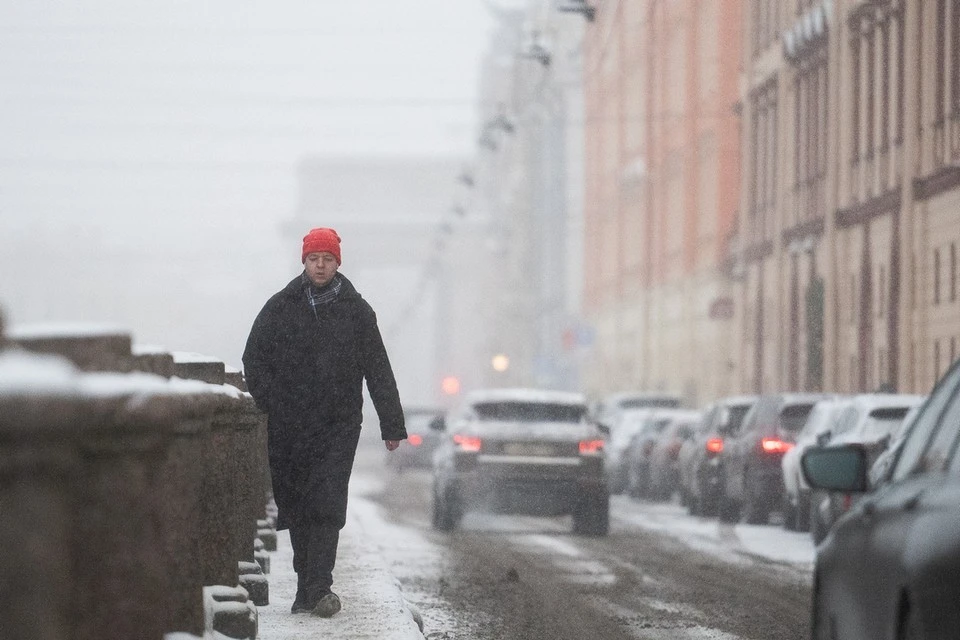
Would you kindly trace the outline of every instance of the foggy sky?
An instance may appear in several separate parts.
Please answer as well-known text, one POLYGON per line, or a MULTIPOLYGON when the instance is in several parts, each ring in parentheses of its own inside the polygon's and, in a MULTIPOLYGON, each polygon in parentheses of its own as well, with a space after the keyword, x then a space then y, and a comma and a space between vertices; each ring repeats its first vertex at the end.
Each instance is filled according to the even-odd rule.
MULTIPOLYGON (((77 320, 118 323, 132 329, 137 342, 211 354, 237 367, 249 324, 266 298, 300 270, 299 248, 282 244, 277 222, 292 216, 296 200, 295 163, 305 155, 470 155, 474 146, 478 65, 490 19, 480 0, 359 0, 294 2, 91 0, 81 3, 42 1, 0 4, 0 230, 0 302, 11 324, 77 320)), ((378 309, 382 325, 392 322, 389 309, 378 309)), ((377 291, 363 293, 377 307, 377 291)))

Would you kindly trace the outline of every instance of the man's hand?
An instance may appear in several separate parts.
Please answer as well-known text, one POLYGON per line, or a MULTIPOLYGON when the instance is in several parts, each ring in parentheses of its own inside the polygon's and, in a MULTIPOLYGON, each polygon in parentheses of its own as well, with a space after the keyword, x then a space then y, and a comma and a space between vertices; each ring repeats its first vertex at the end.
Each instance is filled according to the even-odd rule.
POLYGON ((400 440, 385 440, 384 442, 385 446, 388 451, 393 451, 398 448, 400 444, 400 440))

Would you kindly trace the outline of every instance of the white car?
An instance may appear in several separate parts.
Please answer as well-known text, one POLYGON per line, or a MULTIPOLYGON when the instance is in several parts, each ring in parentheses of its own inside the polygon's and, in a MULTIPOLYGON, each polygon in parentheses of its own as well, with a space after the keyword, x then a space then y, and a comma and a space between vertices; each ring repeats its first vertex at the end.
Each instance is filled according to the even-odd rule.
POLYGON ((803 452, 811 446, 824 444, 829 438, 838 417, 851 403, 850 397, 837 397, 821 400, 813 407, 802 429, 797 435, 795 446, 785 453, 781 461, 784 485, 783 526, 789 530, 808 531, 810 526, 810 506, 811 490, 802 473, 800 462, 803 452))
POLYGON ((624 464, 624 454, 632 438, 643 426, 645 421, 653 410, 646 408, 621 410, 617 415, 612 424, 608 425, 609 431, 605 453, 604 465, 609 489, 611 494, 622 493, 626 487, 626 468, 624 464))
MULTIPOLYGON (((840 414, 830 435, 829 447, 857 444, 863 448, 868 467, 877 460, 890 443, 893 433, 897 431, 910 411, 924 402, 927 396, 903 394, 861 394, 853 397, 850 405, 840 414)), ((812 499, 810 531, 815 544, 820 544, 836 520, 852 506, 854 499, 853 494, 814 492, 812 499)))

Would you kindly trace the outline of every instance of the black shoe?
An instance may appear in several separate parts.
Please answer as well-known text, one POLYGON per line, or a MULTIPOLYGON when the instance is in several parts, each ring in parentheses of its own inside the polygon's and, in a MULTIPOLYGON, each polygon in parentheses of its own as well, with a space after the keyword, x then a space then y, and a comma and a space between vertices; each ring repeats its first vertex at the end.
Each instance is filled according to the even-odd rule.
POLYGON ((319 617, 327 618, 331 617, 341 610, 341 602, 338 596, 332 592, 327 592, 317 601, 316 606, 312 609, 312 614, 319 617))
POLYGON ((291 608, 291 613, 295 614, 302 613, 308 613, 312 612, 317 602, 310 603, 307 598, 298 592, 291 608))

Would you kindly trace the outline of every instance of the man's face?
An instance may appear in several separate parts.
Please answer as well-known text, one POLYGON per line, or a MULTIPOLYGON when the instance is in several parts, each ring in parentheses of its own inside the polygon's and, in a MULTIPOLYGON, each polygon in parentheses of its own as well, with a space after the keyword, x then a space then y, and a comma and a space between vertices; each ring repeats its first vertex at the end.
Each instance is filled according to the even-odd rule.
POLYGON ((307 255, 304 265, 306 273, 311 282, 318 287, 326 285, 332 280, 338 269, 337 261, 333 254, 326 252, 314 252, 307 255))

